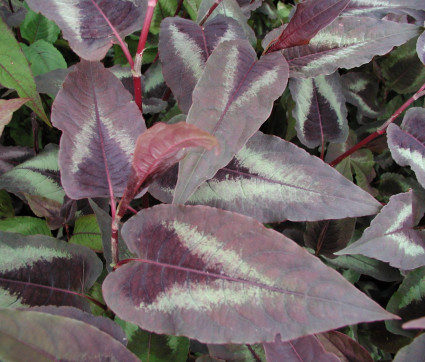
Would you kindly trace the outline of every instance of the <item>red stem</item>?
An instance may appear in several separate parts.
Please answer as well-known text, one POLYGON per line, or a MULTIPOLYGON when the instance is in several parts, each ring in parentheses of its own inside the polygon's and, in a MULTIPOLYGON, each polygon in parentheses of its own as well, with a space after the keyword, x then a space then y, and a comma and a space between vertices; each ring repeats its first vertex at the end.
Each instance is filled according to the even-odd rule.
POLYGON ((218 6, 223 0, 216 0, 214 4, 212 5, 208 11, 204 16, 199 23, 200 26, 204 26, 203 25, 212 13, 218 6))
POLYGON ((425 95, 425 84, 423 84, 421 88, 400 107, 394 113, 380 128, 370 135, 351 148, 328 164, 333 167, 334 167, 338 164, 343 160, 368 143, 379 136, 385 133, 388 126, 408 107, 415 101, 421 97, 425 95))

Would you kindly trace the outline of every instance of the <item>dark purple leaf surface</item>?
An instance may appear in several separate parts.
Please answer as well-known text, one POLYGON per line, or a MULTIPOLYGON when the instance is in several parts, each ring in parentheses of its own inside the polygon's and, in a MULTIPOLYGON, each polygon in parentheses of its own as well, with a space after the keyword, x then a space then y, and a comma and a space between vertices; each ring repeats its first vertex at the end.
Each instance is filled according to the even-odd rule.
POLYGON ((164 19, 161 24, 160 39, 158 47, 161 61, 164 78, 167 84, 171 89, 183 113, 187 114, 192 103, 192 93, 196 84, 201 76, 207 60, 212 51, 223 41, 237 39, 245 39, 245 35, 242 28, 234 19, 226 17, 222 15, 218 15, 208 22, 202 27, 190 20, 176 17, 164 19))
POLYGON ((425 334, 421 334, 413 340, 413 342, 399 350, 395 357, 393 361, 396 362, 406 362, 419 361, 423 360, 424 356, 425 346, 425 334))
POLYGON ((115 196, 121 196, 125 188, 131 168, 131 158, 138 135, 146 129, 142 116, 137 106, 133 101, 131 95, 124 88, 119 80, 99 62, 82 61, 66 79, 52 106, 52 121, 55 127, 63 131, 60 143, 59 160, 62 184, 68 196, 74 199, 109 196, 109 188, 108 179, 110 180, 115 196))
POLYGON ((81 58, 93 61, 102 60, 113 43, 117 43, 116 37, 105 19, 93 3, 96 3, 117 31, 121 38, 122 38, 142 28, 147 1, 115 0, 81 0, 77 2, 73 0, 30 0, 26 2, 34 11, 39 12, 56 23, 61 28, 64 37, 69 43, 73 51, 78 54, 81 58))
POLYGON ((125 265, 108 275, 103 284, 103 294, 106 303, 119 317, 137 324, 143 329, 162 334, 184 335, 206 343, 252 343, 272 341, 279 332, 284 341, 358 322, 395 318, 355 288, 333 269, 329 268, 283 235, 265 227, 253 219, 238 214, 203 206, 159 205, 142 211, 125 223, 123 230, 123 236, 130 250, 140 258, 125 265))
POLYGON ((33 157, 35 154, 34 150, 28 147, 10 146, 6 146, 0 145, 0 175, 10 170, 14 167, 18 165, 23 162, 29 158, 33 157))
MULTIPOLYGON (((286 219, 293 221, 313 221, 326 219, 352 217, 377 213, 380 205, 376 200, 337 172, 318 158, 310 155, 305 151, 293 144, 276 137, 257 132, 227 166, 218 171, 214 177, 201 185, 189 200, 189 204, 202 204, 237 212, 254 218, 261 222, 279 222, 286 219)), ((159 180, 158 184, 150 188, 150 192, 157 198, 164 202, 171 202, 171 194, 175 184, 175 178, 172 173, 168 173, 166 177, 159 180)))
POLYGON ((202 182, 213 177, 218 170, 228 164, 235 155, 268 117, 271 112, 274 100, 282 94, 286 86, 288 74, 288 68, 286 60, 278 53, 267 55, 258 60, 255 51, 247 41, 235 40, 221 43, 211 55, 206 64, 205 70, 193 93, 193 105, 190 110, 187 119, 187 123, 192 124, 208 132, 217 138, 221 148, 221 154, 217 157, 212 150, 189 154, 179 165, 179 176, 173 202, 178 203, 184 203, 202 182))
POLYGON ((425 187, 425 109, 423 108, 414 107, 409 109, 406 113, 400 128, 395 124, 390 124, 387 130, 388 145, 390 149, 393 159, 401 166, 410 166, 415 173, 418 180, 422 187, 425 187))
POLYGON ((95 253, 87 248, 78 245, 74 245, 46 236, 25 236, 13 233, 0 232, 0 286, 3 291, 0 304, 3 307, 35 306, 40 305, 67 305, 87 309, 87 302, 74 292, 83 293, 91 287, 102 271, 102 263, 95 253))
POLYGON ((366 229, 361 238, 336 254, 340 255, 347 254, 360 254, 387 262, 392 266, 406 270, 410 270, 425 265, 425 231, 414 229, 424 214, 425 208, 424 202, 414 194, 412 190, 407 193, 392 196, 388 204, 384 206, 380 213, 372 222, 369 228, 366 229))
POLYGON ((361 17, 341 16, 336 19, 313 38, 308 45, 296 46, 282 51, 290 66, 290 76, 297 78, 307 78, 334 73, 339 67, 349 69, 367 63, 376 55, 382 55, 388 52, 394 47, 402 44, 419 33, 419 28, 411 24, 403 24, 367 17, 361 17))
POLYGON ((310 39, 314 37, 320 30, 330 24, 344 9, 350 2, 350 0, 307 0, 297 4, 295 13, 292 17, 289 23, 278 38, 270 44, 268 51, 271 52, 299 45, 304 45, 309 43, 310 39))
POLYGON ((0 314, 0 360, 15 361, 44 361, 51 360, 74 361, 106 361, 110 360, 131 362, 140 360, 126 349, 124 345, 111 336, 92 325, 79 320, 52 314, 29 310, 21 310, 1 309, 0 314))
POLYGON ((310 335, 286 342, 282 342, 278 336, 274 343, 265 343, 264 346, 267 359, 267 362, 280 362, 284 361, 291 362, 340 362, 340 359, 335 355, 326 351, 323 347, 316 335, 310 335))
POLYGON ((419 37, 417 41, 417 45, 416 48, 418 56, 421 61, 421 62, 425 64, 425 32, 423 32, 419 37))
POLYGON ((336 72, 330 75, 304 79, 290 79, 289 86, 292 97, 297 103, 293 111, 293 116, 296 120, 296 129, 299 140, 305 145, 310 148, 314 148, 327 142, 341 143, 346 141, 348 134, 347 111, 338 72, 336 72))

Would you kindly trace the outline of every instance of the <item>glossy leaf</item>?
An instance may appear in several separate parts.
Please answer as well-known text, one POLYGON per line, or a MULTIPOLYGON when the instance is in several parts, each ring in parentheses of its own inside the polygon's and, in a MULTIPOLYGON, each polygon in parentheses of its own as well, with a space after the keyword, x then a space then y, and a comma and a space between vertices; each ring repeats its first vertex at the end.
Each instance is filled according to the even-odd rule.
POLYGON ((36 156, 18 165, 9 171, 0 176, 0 189, 4 189, 19 196, 24 197, 23 193, 44 197, 62 204, 65 194, 60 184, 58 163, 57 165, 58 149, 56 145, 51 144, 45 147, 45 149, 36 156))
MULTIPOLYGON (((237 212, 254 218, 261 222, 280 222, 286 219, 293 221, 313 221, 326 219, 352 217, 377 213, 380 206, 378 202, 318 158, 310 155, 293 144, 274 136, 267 135, 257 132, 227 166, 218 171, 215 177, 201 185, 188 202, 192 204, 202 204, 237 212)), ((150 188, 151 194, 164 202, 171 202, 171 193, 176 181, 168 177, 159 180, 160 189, 154 186, 150 188)))
POLYGON ((23 38, 27 40, 30 44, 35 42, 39 40, 43 40, 53 44, 57 39, 60 33, 60 29, 54 22, 49 20, 41 14, 35 12, 30 9, 28 9, 26 13, 25 18, 23 22, 20 26, 20 30, 23 38))
POLYGON ((417 53, 419 58, 421 61, 421 62, 425 64, 425 32, 423 32, 419 37, 417 41, 416 48, 417 53))
POLYGON ((400 127, 395 124, 390 124, 387 130, 388 145, 390 149, 393 158, 400 166, 410 166, 415 173, 418 180, 422 187, 425 187, 425 109, 415 107, 408 110, 405 115, 402 123, 400 127))
POLYGON ((80 308, 87 309, 87 302, 76 293, 83 293, 91 287, 102 270, 102 263, 95 253, 84 247, 67 243, 47 236, 26 236, 0 231, 0 287, 1 293, 0 306, 5 307, 12 307, 42 305, 68 305, 80 308))
POLYGON ((4 22, 0 18, 0 83, 5 87, 15 89, 21 98, 28 98, 30 99, 27 104, 46 124, 50 125, 50 121, 44 111, 39 94, 37 93, 34 79, 27 61, 13 33, 8 28, 4 22))
POLYGON ((122 196, 131 168, 131 156, 133 152, 137 136, 146 129, 142 116, 137 106, 132 100, 131 96, 116 77, 99 62, 92 62, 82 61, 66 79, 62 89, 58 94, 52 108, 52 121, 55 127, 63 131, 60 144, 59 159, 62 184, 68 196, 74 199, 109 196, 109 181, 116 196, 122 196))
POLYGON ((0 99, 0 136, 1 136, 4 128, 10 121, 12 118, 13 113, 29 100, 28 98, 16 98, 18 99, 14 99, 6 100, 0 99))
POLYGON ((396 362, 402 362, 419 361, 423 359, 425 348, 425 333, 415 338, 412 343, 400 349, 396 355, 393 361, 396 362))
POLYGON ((0 175, 6 172, 11 170, 15 166, 36 155, 34 150, 28 147, 10 146, 7 147, 0 145, 0 175))
POLYGON ((27 3, 34 11, 39 12, 51 20, 55 21, 62 31, 64 37, 69 43, 73 51, 79 55, 83 59, 94 61, 103 59, 107 52, 114 42, 117 42, 115 35, 105 19, 94 4, 95 2, 117 31, 121 38, 141 29, 143 22, 147 1, 115 0, 97 1, 99 0, 83 0, 76 2, 73 0, 28 0, 27 3))
POLYGON ((101 233, 95 215, 91 214, 92 215, 85 215, 80 217, 75 220, 75 224, 72 237, 70 238, 69 242, 74 244, 83 245, 97 252, 102 252, 102 242, 101 233))
POLYGON ((139 361, 132 353, 128 351, 122 343, 92 324, 80 320, 53 314, 29 310, 19 310, 1 309, 0 314, 0 356, 2 360, 93 360, 99 360, 139 361))
POLYGON ((52 236, 51 232, 46 223, 46 221, 38 218, 27 216, 17 216, 9 218, 0 220, 0 230, 3 231, 18 233, 25 235, 43 235, 52 236))
POLYGON ((244 39, 245 37, 243 30, 235 20, 222 15, 218 15, 208 22, 202 27, 195 23, 189 20, 177 17, 165 19, 161 24, 161 28, 159 46, 159 51, 165 81, 172 91, 183 113, 187 114, 192 103, 192 94, 196 84, 201 76, 207 59, 214 49, 223 41, 235 39, 244 39))
POLYGON ((394 318, 356 289, 335 271, 329 268, 283 235, 265 227, 253 219, 238 214, 203 206, 159 205, 142 211, 125 223, 123 230, 123 236, 130 250, 136 253, 138 258, 108 275, 103 284, 103 294, 106 303, 119 317, 137 324, 142 328, 156 333, 182 335, 208 343, 254 343, 274 340, 276 334, 280 333, 285 341, 309 334, 363 321, 394 318))
POLYGON ((307 78, 330 74, 339 68, 349 69, 367 63, 376 55, 384 55, 394 47, 402 44, 418 34, 418 27, 411 24, 404 24, 367 17, 361 17, 341 16, 336 19, 313 38, 308 45, 296 46, 282 51, 290 66, 290 76, 297 78, 307 78))
POLYGON ((293 111, 293 115, 296 120, 296 128, 298 137, 303 144, 310 148, 314 148, 327 142, 340 143, 346 140, 348 135, 347 112, 345 104, 345 98, 343 94, 339 74, 336 72, 331 75, 305 79, 291 79, 289 83, 289 87, 293 99, 296 100, 296 105, 293 111))
POLYGON ((187 119, 187 123, 192 124, 210 133, 216 137, 221 147, 221 152, 218 158, 212 151, 205 151, 189 154, 179 165, 179 176, 173 202, 178 203, 184 203, 202 182, 213 177, 216 172, 230 162, 233 157, 259 128, 271 113, 274 100, 281 95, 286 86, 288 71, 287 63, 280 53, 265 55, 258 61, 254 50, 247 41, 235 40, 221 43, 209 57, 204 72, 193 93, 193 105, 190 110, 187 119))
POLYGON ((265 343, 264 346, 267 359, 268 362, 278 362, 282 361, 295 362, 339 362, 340 360, 337 356, 332 353, 327 352, 323 347, 318 339, 315 335, 302 337, 288 342, 282 342, 278 336, 274 343, 265 343))
POLYGON ((392 266, 406 270, 410 270, 425 265, 425 231, 414 229, 424 214, 425 208, 422 200, 411 191, 410 192, 393 196, 387 205, 383 207, 380 213, 372 222, 369 228, 365 230, 362 237, 354 243, 337 253, 338 255, 345 254, 360 254, 380 260, 388 262, 392 266))
POLYGON ((350 2, 350 0, 308 0, 297 4, 295 13, 286 27, 278 38, 269 45, 268 52, 271 52, 295 46, 308 44, 311 39, 323 28, 330 24, 344 9, 350 2))

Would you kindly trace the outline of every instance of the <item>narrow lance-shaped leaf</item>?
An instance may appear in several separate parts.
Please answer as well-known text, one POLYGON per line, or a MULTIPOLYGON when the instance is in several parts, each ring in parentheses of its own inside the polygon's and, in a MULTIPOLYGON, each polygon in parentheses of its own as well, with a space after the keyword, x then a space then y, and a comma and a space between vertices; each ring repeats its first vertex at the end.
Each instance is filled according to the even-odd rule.
POLYGON ((293 115, 296 120, 296 128, 298 137, 303 144, 310 148, 312 148, 322 145, 326 142, 341 143, 346 141, 348 134, 347 111, 345 104, 345 98, 342 91, 339 74, 336 72, 331 75, 305 79, 290 79, 289 86, 292 97, 297 103, 293 111, 293 115))
POLYGON ((284 341, 358 322, 395 318, 388 313, 346 281, 339 273, 325 265, 285 236, 265 227, 253 219, 239 214, 203 206, 160 205, 142 211, 125 223, 123 230, 123 236, 130 250, 136 253, 138 258, 119 268, 104 279, 103 294, 106 303, 119 317, 137 324, 143 329, 162 334, 183 335, 207 343, 252 343, 273 341, 279 332, 284 341))
POLYGON ((79 308, 88 309, 87 302, 76 293, 83 293, 92 286, 102 270, 102 263, 95 253, 84 247, 67 243, 47 236, 26 236, 0 231, 0 297, 0 307, 12 307, 42 305, 66 305, 75 306, 79 308))
MULTIPOLYGON (((335 170, 318 158, 310 155, 305 151, 291 143, 274 136, 267 135, 257 132, 238 153, 228 165, 218 171, 214 177, 201 185, 187 202, 191 204, 202 204, 237 212, 254 218, 263 223, 272 222, 280 222, 286 219, 293 221, 313 221, 327 219, 335 219, 373 214, 378 212, 380 205, 374 198, 346 179, 335 170)), ((170 172, 149 188, 150 192, 161 201, 170 203, 172 199, 172 193, 177 177, 170 172)))
POLYGON ((143 133, 137 139, 133 157, 131 173, 129 177, 127 187, 123 196, 120 206, 121 211, 118 216, 122 216, 134 196, 145 188, 156 178, 162 173, 186 156, 188 152, 188 148, 203 148, 211 151, 216 146, 216 154, 219 154, 219 146, 215 137, 193 125, 182 122, 171 124, 158 123, 153 126, 143 133))
POLYGON ((245 35, 241 27, 234 19, 219 15, 208 21, 203 28, 192 21, 178 17, 168 18, 162 21, 159 44, 159 52, 165 81, 172 91, 183 113, 187 114, 192 103, 192 93, 196 84, 201 76, 207 60, 212 51, 223 41, 235 39, 245 39, 245 35))
POLYGON ((392 266, 406 270, 410 270, 425 265, 425 231, 414 229, 424 214, 425 209, 424 202, 414 194, 412 190, 407 193, 392 196, 388 204, 384 206, 380 213, 372 222, 370 226, 359 240, 337 253, 338 255, 347 254, 360 254, 380 260, 388 262, 392 266))
POLYGON ((56 22, 63 32, 63 36, 69 43, 72 49, 76 53, 82 58, 93 61, 103 59, 112 44, 117 41, 112 29, 97 8, 94 3, 98 4, 102 11, 122 38, 138 30, 142 27, 147 1, 119 0, 108 0, 104 1, 92 0, 82 0, 78 1, 70 0, 28 0, 27 3, 34 11, 41 13, 50 19, 56 22))
POLYGON ((272 42, 268 47, 267 53, 299 45, 304 45, 309 43, 310 39, 314 37, 320 30, 332 22, 344 9, 350 2, 350 0, 308 0, 297 4, 296 10, 289 23, 277 39, 272 42))
POLYGON ((390 124, 387 130, 388 145, 390 149, 393 159, 401 166, 410 166, 415 173, 418 180, 422 187, 425 187, 425 109, 423 108, 414 107, 409 109, 406 113, 400 128, 395 124, 390 124))
POLYGON ((12 118, 13 113, 29 100, 29 98, 16 98, 18 99, 14 99, 6 100, 0 99, 0 137, 5 127, 8 123, 9 123, 12 118))
POLYGON ((66 79, 52 106, 52 121, 55 127, 63 131, 60 142, 59 161, 62 184, 68 196, 74 199, 109 196, 109 181, 116 196, 121 196, 124 191, 131 168, 131 156, 134 149, 136 138, 146 129, 143 118, 130 93, 125 90, 121 82, 99 62, 82 61, 66 79))
POLYGON ((425 329, 425 317, 420 317, 422 318, 415 319, 408 322, 404 323, 402 327, 405 329, 425 329))
POLYGON ((222 150, 218 158, 212 151, 205 151, 190 154, 180 163, 179 176, 173 202, 178 203, 184 203, 202 182, 213 177, 216 172, 230 162, 233 157, 259 128, 271 113, 274 100, 282 94, 286 86, 288 75, 288 65, 280 53, 265 55, 258 61, 254 50, 247 41, 236 40, 221 43, 211 55, 207 62, 205 70, 193 93, 193 104, 188 114, 187 123, 193 124, 215 136, 220 144, 222 150))
POLYGON ((384 55, 394 47, 402 44, 418 34, 419 29, 416 25, 399 23, 367 17, 340 16, 329 25, 312 38, 308 45, 296 46, 282 51, 289 64, 291 77, 302 78, 315 77, 319 75, 331 74, 339 68, 349 69, 367 63, 376 55, 384 55))
POLYGON ((46 124, 50 125, 50 121, 44 111, 39 94, 37 92, 35 82, 27 61, 13 33, 8 28, 0 17, 0 83, 4 86, 10 88, 15 89, 21 98, 28 98, 30 99, 27 104, 46 124))

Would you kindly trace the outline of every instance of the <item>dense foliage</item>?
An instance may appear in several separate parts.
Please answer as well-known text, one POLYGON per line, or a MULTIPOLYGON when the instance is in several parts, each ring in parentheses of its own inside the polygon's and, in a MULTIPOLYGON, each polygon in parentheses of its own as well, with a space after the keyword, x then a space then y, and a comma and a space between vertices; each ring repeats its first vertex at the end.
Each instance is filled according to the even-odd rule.
POLYGON ((0 360, 237 361, 420 361, 425 354, 425 227, 423 217, 425 210, 425 4, 423 0, 307 0, 303 1, 215 0, 0 0, 0 360))

